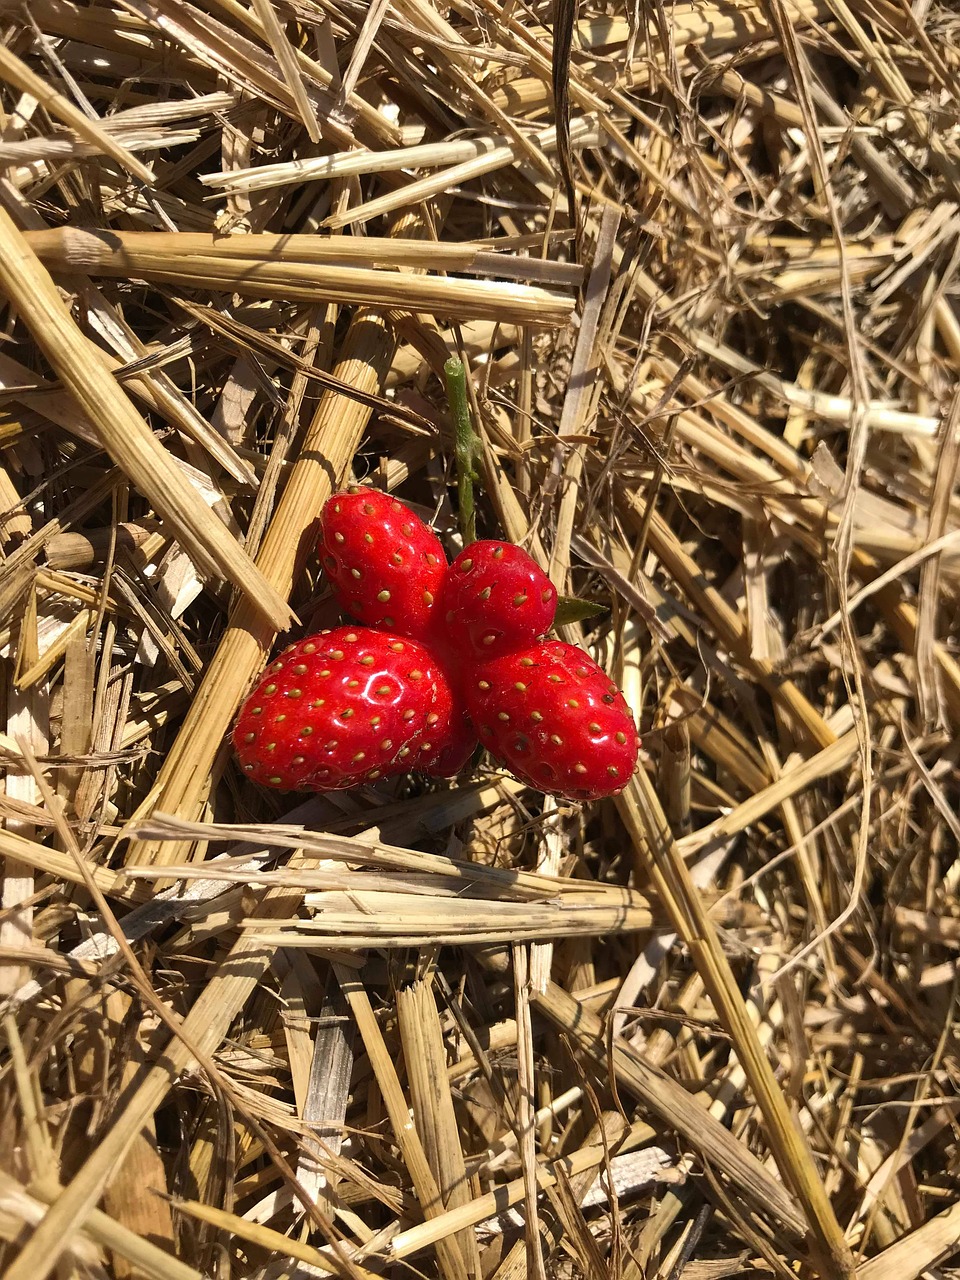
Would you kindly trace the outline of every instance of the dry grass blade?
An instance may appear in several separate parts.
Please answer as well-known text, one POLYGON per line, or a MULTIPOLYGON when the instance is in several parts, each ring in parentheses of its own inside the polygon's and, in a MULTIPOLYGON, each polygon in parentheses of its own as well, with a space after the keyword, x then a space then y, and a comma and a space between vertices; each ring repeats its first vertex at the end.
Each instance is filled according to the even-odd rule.
POLYGON ((319 143, 321 136, 313 107, 307 94, 294 51, 270 0, 253 0, 253 9, 266 33, 311 142, 319 143))
MULTIPOLYGON (((84 1234, 89 1240, 123 1258, 142 1275, 157 1280, 199 1280, 201 1273, 112 1219, 104 1212, 94 1208, 86 1219, 84 1234)), ((0 1195, 8 1204, 11 1197, 22 1196, 25 1207, 39 1219, 45 1205, 51 1203, 56 1194, 48 1185, 35 1186, 28 1192, 6 1173, 0 1170, 0 1195)))
POLYGON ((96 151, 111 157, 142 182, 153 185, 154 173, 140 162, 105 129, 61 94, 53 90, 45 78, 35 73, 8 48, 0 46, 0 79, 14 85, 23 93, 31 96, 53 116, 71 128, 96 151))
MULTIPOLYGON (((646 1106, 685 1138, 705 1162, 723 1173, 739 1190, 739 1194, 759 1215, 770 1214, 796 1236, 804 1230, 803 1219, 783 1189, 737 1141, 675 1082, 651 1065, 631 1045, 613 1040, 611 1047, 611 1064, 619 1084, 641 1098, 646 1106)), ((605 1037, 594 1015, 586 1014, 568 994, 554 984, 534 1002, 544 1014, 574 1037, 602 1063, 605 1057, 605 1037)))
POLYGON ((954 1204, 933 1217, 914 1231, 896 1241, 880 1254, 859 1266, 856 1273, 859 1280, 914 1280, 935 1265, 956 1252, 960 1222, 960 1206, 954 1204))
MULTIPOLYGON (((200 1202, 186 1200, 174 1202, 177 1211, 198 1221, 209 1223, 225 1233, 236 1236, 249 1243, 276 1256, 289 1258, 296 1262, 301 1262, 325 1275, 335 1275, 340 1274, 336 1265, 327 1255, 318 1250, 256 1223, 249 1222, 239 1216, 200 1202)), ((353 1273, 357 1280, 371 1280, 373 1273, 354 1264, 353 1273)))
MULTIPOLYGON (((51 1199, 50 1208, 7 1274, 12 1280, 46 1276, 56 1263, 57 1257, 76 1227, 84 1223, 102 1194, 103 1188, 134 1142, 143 1125, 161 1103, 179 1072, 196 1061, 184 1041, 173 1037, 153 1063, 146 1064, 128 1086, 109 1130, 69 1184, 51 1199)), ((257 942, 241 939, 216 971, 201 998, 183 1022, 183 1034, 206 1054, 216 1051, 232 1019, 234 1009, 242 1007, 267 969, 271 953, 257 942)), ((269 913, 289 910, 294 901, 280 891, 264 900, 263 909, 269 913)))
MULTIPOLYGON (((507 143, 506 137, 482 136, 387 150, 364 152, 351 151, 331 156, 322 156, 272 165, 261 165, 249 170, 236 170, 207 176, 201 179, 204 184, 236 191, 258 191, 308 180, 387 172, 394 170, 448 166, 473 160, 507 143)), ((575 130, 578 140, 591 138, 591 134, 584 134, 584 122, 577 121, 575 130)), ((446 243, 436 246, 445 254, 455 247, 446 243)), ((539 140, 541 146, 549 145, 551 134, 539 140)), ((595 129, 594 141, 599 140, 599 130, 595 129)))

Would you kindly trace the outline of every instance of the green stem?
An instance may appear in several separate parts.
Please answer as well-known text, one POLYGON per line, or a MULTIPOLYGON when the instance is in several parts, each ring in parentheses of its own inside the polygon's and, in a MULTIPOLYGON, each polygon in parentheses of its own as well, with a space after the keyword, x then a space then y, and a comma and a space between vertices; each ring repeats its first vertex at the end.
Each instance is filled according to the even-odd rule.
POLYGON ((479 479, 477 467, 482 455, 482 443, 473 426, 467 393, 466 372, 462 361, 457 357, 452 357, 443 365, 449 402, 455 428, 455 451, 457 471, 459 520, 463 544, 467 545, 476 540, 476 518, 474 485, 479 479))

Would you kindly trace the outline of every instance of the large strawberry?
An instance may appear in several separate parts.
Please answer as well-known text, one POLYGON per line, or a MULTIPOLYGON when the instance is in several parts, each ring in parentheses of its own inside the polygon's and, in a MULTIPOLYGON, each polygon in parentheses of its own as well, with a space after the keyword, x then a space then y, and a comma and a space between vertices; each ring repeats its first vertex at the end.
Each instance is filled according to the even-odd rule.
POLYGON ((343 627, 304 639, 282 653, 268 668, 242 708, 232 736, 240 764, 251 779, 276 788, 324 791, 344 789, 381 777, 445 763, 440 754, 459 731, 453 692, 432 653, 410 638, 363 628, 343 627))
POLYGON ((445 577, 442 595, 442 608, 446 634, 453 648, 486 660, 526 647, 548 631, 553 622, 557 604, 557 593, 551 582, 529 555, 515 544, 485 540, 469 544, 454 560, 445 577))
POLYGON ((590 800, 620 792, 636 767, 640 739, 623 695, 597 664, 578 648, 556 640, 538 644, 477 666, 466 683, 466 701, 481 742, 522 781, 540 790, 573 799, 590 800))
POLYGON ((438 614, 439 595, 447 568, 446 556, 438 538, 413 511, 392 496, 367 488, 356 488, 330 497, 321 514, 320 557, 341 608, 361 623, 420 639, 428 635, 438 614))

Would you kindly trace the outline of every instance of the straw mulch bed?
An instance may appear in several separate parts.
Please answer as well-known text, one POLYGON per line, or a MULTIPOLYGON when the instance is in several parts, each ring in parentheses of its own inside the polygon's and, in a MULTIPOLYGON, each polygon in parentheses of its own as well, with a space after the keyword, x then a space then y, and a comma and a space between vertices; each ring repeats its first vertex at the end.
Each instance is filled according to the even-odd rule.
POLYGON ((960 1240, 956 1011, 960 546, 957 264, 960 23, 938 0, 697 0, 605 10, 601 5, 240 0, 31 0, 3 5, 0 207, 0 515, 4 715, 0 928, 0 1257, 8 1278, 342 1275, 715 1279, 719 1277, 932 1277, 960 1240), (645 735, 641 770, 622 797, 583 808, 529 792, 486 762, 451 784, 404 778, 352 793, 301 797, 258 791, 238 773, 225 739, 238 704, 278 639, 335 618, 311 543, 330 488, 360 477, 414 503, 456 550, 456 480, 442 366, 462 355, 484 448, 480 532, 524 543, 561 588, 605 607, 567 631, 621 681, 645 735))

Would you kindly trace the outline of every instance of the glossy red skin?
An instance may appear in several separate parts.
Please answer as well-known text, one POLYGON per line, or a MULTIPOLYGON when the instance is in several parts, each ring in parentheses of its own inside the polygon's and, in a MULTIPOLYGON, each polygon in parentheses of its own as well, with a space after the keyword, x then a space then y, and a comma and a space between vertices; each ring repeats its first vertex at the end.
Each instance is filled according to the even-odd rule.
POLYGON ((447 682, 438 682, 434 711, 438 713, 438 721, 430 734, 431 746, 429 750, 422 749, 417 758, 416 769, 430 776, 439 777, 452 777, 461 771, 479 745, 475 729, 466 712, 465 705, 462 695, 449 678, 447 682))
POLYGON ((630 710, 623 696, 602 669, 580 649, 559 641, 548 641, 475 667, 465 689, 468 709, 476 725, 480 741, 522 781, 537 789, 573 800, 593 800, 620 793, 635 770, 640 742, 630 710))
POLYGON ((452 563, 445 578, 442 595, 443 623, 450 647, 485 661, 528 646, 548 631, 553 622, 557 604, 557 592, 547 577, 527 553, 512 543, 482 539, 467 546, 452 563))
POLYGON ((408 637, 347 625, 320 635, 310 636, 284 651, 268 668, 244 704, 234 728, 233 741, 242 768, 251 779, 266 786, 289 790, 329 791, 350 788, 378 778, 421 768, 420 757, 430 762, 443 744, 442 734, 450 734, 453 695, 438 663, 425 647, 408 637))
POLYGON ((370 488, 360 488, 331 496, 321 512, 321 533, 318 548, 320 559, 341 608, 364 625, 422 639, 429 634, 439 613, 439 598, 447 567, 446 555, 438 538, 413 511, 395 498, 370 488))

